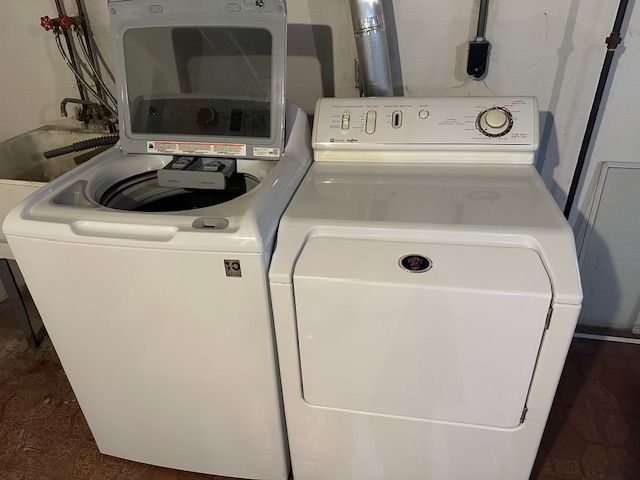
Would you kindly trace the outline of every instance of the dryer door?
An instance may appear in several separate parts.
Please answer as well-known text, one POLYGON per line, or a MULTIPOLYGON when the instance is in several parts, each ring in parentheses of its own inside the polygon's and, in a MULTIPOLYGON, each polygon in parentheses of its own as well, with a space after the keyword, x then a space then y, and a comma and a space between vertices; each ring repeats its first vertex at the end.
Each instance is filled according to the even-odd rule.
POLYGON ((509 428, 520 425, 552 297, 550 282, 540 257, 535 251, 523 248, 393 242, 318 237, 310 239, 299 258, 294 275, 299 345, 304 397, 312 405, 381 414, 509 428))

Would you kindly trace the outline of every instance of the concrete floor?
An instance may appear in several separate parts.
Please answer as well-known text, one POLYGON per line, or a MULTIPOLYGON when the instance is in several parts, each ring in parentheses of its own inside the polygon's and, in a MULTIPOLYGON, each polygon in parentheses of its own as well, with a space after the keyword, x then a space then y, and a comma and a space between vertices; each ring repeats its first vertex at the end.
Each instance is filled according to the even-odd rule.
MULTIPOLYGON (((6 302, 0 306, 0 480, 210 480, 223 478, 175 471, 136 463, 105 456, 99 453, 55 352, 48 339, 38 350, 30 350, 14 326, 6 302)), ((582 340, 575 340, 571 349, 550 417, 532 480, 625 479, 640 479, 640 346, 582 340)))

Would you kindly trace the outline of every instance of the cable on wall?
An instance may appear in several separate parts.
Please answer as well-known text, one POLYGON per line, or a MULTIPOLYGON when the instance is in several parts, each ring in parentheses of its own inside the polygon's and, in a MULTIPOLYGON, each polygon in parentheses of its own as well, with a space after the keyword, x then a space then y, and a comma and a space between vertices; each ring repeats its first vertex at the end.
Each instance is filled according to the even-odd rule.
POLYGON ((467 67, 467 72, 469 76, 480 80, 486 74, 491 44, 485 39, 488 13, 488 6, 489 0, 480 0, 479 7, 478 19, 476 37, 474 41, 469 42, 469 47, 467 67))

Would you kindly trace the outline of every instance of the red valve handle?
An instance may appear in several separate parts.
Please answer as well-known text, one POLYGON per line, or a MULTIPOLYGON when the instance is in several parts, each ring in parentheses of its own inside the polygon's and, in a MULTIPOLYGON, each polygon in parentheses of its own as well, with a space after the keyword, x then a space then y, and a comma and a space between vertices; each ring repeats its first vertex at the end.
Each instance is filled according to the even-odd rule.
POLYGON ((55 28, 57 24, 57 19, 53 19, 53 20, 48 16, 42 16, 40 19, 40 23, 43 28, 47 31, 49 31, 55 28))
POLYGON ((60 28, 63 30, 68 30, 72 27, 80 24, 82 21, 81 17, 71 17, 62 13, 58 18, 54 18, 52 19, 48 16, 42 16, 40 19, 40 23, 43 28, 48 31, 53 30, 60 28))
POLYGON ((64 30, 68 30, 70 28, 75 25, 75 20, 67 15, 63 14, 62 13, 59 17, 59 23, 60 27, 64 30))

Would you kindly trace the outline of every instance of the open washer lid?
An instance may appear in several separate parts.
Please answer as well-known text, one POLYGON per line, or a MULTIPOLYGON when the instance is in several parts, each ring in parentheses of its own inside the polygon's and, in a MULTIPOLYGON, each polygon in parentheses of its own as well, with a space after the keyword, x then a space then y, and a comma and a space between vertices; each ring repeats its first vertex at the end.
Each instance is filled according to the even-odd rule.
POLYGON ((128 153, 152 153, 250 158, 279 158, 283 149, 284 135, 284 86, 286 51, 286 5, 284 0, 237 1, 185 0, 109 0, 112 32, 116 41, 116 74, 122 150, 128 153))

